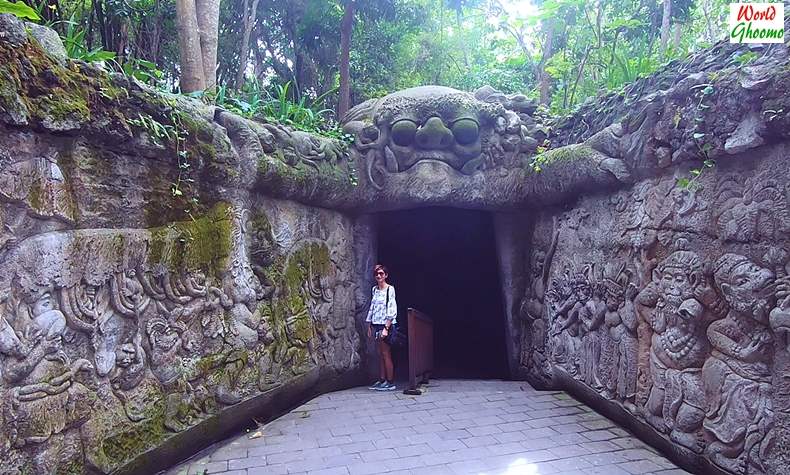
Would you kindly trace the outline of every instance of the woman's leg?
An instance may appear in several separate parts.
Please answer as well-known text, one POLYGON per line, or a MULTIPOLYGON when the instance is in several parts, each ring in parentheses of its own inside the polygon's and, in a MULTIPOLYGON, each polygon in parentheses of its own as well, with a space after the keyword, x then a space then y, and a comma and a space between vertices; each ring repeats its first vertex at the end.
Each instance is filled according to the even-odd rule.
POLYGON ((384 367, 386 371, 386 380, 389 382, 393 382, 394 378, 394 370, 391 353, 391 348, 387 343, 381 342, 381 351, 383 359, 384 367))
POLYGON ((386 381, 386 370, 385 351, 384 347, 388 346, 382 341, 380 339, 377 343, 379 356, 380 368, 380 376, 379 381, 386 381))

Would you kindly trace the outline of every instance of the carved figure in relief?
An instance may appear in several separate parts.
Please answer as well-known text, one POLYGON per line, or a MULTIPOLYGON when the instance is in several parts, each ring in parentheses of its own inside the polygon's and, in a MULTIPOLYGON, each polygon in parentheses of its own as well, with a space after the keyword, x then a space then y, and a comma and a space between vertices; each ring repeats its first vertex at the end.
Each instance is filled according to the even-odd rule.
POLYGON ((184 326, 178 323, 172 322, 166 317, 170 314, 164 308, 158 316, 149 319, 146 325, 146 331, 150 348, 149 354, 152 373, 165 385, 171 385, 182 376, 184 364, 179 352, 183 344, 181 335, 185 330, 184 326))
POLYGON ((582 272, 573 272, 569 266, 561 278, 552 281, 552 288, 547 295, 552 305, 552 336, 555 340, 552 355, 554 361, 565 367, 572 376, 577 376, 579 369, 579 357, 581 329, 580 313, 592 296, 592 290, 588 276, 590 269, 588 265, 582 272))
POLYGON ((601 389, 600 370, 601 348, 603 333, 603 326, 606 310, 606 304, 603 298, 604 288, 596 283, 592 288, 591 297, 578 312, 581 326, 580 378, 589 386, 597 390, 601 389))
POLYGON ((85 423, 89 417, 95 394, 80 382, 81 374, 92 372, 93 366, 85 359, 70 360, 62 348, 62 340, 66 326, 65 316, 55 307, 50 291, 46 289, 36 289, 28 293, 29 300, 25 303, 14 300, 6 309, 14 326, 9 323, 5 315, 0 315, 2 367, 3 381, 11 387, 3 404, 3 415, 9 440, 17 448, 32 446, 34 470, 38 473, 53 473, 57 470, 59 459, 46 455, 49 448, 57 452, 62 446, 76 443, 77 434, 68 432, 85 423))
POLYGON ((258 330, 259 322, 254 312, 258 299, 258 294, 263 291, 259 282, 249 265, 244 263, 240 258, 233 262, 231 270, 223 278, 223 291, 231 298, 231 306, 225 310, 231 317, 230 335, 227 337, 237 339, 241 345, 250 349, 258 343, 258 330))
POLYGON ((768 171, 744 180, 739 176, 732 175, 724 178, 718 182, 716 192, 716 209, 722 210, 716 217, 719 235, 724 239, 740 242, 758 241, 762 239, 774 239, 790 231, 790 211, 780 182, 768 171))
POLYGON ((181 336, 186 329, 182 324, 171 321, 171 313, 159 302, 159 315, 150 319, 147 323, 146 330, 150 347, 151 371, 159 380, 165 389, 169 391, 166 397, 165 406, 165 426, 175 432, 180 432, 189 427, 200 413, 199 403, 203 400, 190 382, 196 378, 196 371, 189 361, 179 354, 183 347, 183 341, 181 336))
POLYGON ((522 358, 522 365, 529 367, 534 367, 539 370, 545 370, 548 364, 545 354, 546 326, 546 317, 545 296, 551 265, 558 241, 560 231, 555 231, 548 252, 537 250, 533 252, 531 268, 531 283, 527 293, 522 300, 519 309, 519 314, 522 324, 521 338, 522 358))
POLYGON ((116 350, 116 367, 113 371, 110 377, 112 388, 117 391, 126 391, 135 388, 142 380, 145 375, 146 362, 145 351, 142 345, 141 340, 142 336, 137 334, 133 341, 127 342, 119 346, 116 350))
POLYGON ((138 332, 131 340, 119 345, 116 349, 116 366, 110 374, 110 384, 113 393, 123 405, 124 412, 130 421, 138 422, 150 417, 150 405, 154 403, 151 399, 162 393, 157 379, 145 378, 147 365, 146 353, 142 345, 142 335, 138 332))
MULTIPOLYGON (((424 86, 399 91, 379 99, 371 99, 353 108, 342 118, 344 131, 355 135, 354 147, 360 156, 364 156, 364 174, 375 188, 382 189, 381 178, 400 173, 408 174, 423 163, 433 161, 448 165, 435 169, 434 173, 443 173, 449 176, 472 175, 475 171, 491 169, 503 166, 510 168, 520 166, 523 157, 533 154, 548 132, 543 126, 538 126, 530 116, 534 108, 520 99, 492 99, 499 94, 491 88, 472 94, 441 86, 424 86)), ((593 145, 606 148, 600 140, 593 145)), ((605 130, 616 139, 617 135, 609 130, 605 130)))
POLYGON ((704 424, 705 433, 712 439, 706 448, 706 453, 715 464, 735 473, 764 473, 763 462, 765 458, 763 442, 770 430, 773 417, 771 401, 771 364, 773 357, 773 340, 768 327, 768 315, 773 306, 771 300, 774 272, 756 265, 744 256, 729 253, 716 260, 714 274, 715 283, 729 306, 729 310, 724 318, 711 323, 706 331, 713 350, 710 357, 705 363, 702 372, 708 406, 704 424))
POLYGON ((606 310, 604 318, 606 333, 602 348, 601 375, 604 385, 604 394, 610 398, 616 398, 629 410, 633 412, 636 410, 634 405, 636 393, 638 341, 637 336, 638 317, 633 302, 637 294, 637 288, 633 283, 629 283, 629 274, 624 266, 611 263, 605 266, 602 281, 606 294, 606 310))
POLYGON ((650 350, 650 374, 652 383, 645 409, 645 419, 658 430, 669 434, 672 440, 692 450, 701 451, 703 443, 700 431, 705 414, 706 405, 701 377, 702 367, 708 352, 708 343, 705 337, 706 310, 699 298, 706 301, 711 297, 702 270, 702 262, 697 254, 689 251, 675 251, 662 261, 653 272, 652 282, 636 297, 639 304, 651 308, 647 315, 649 326, 653 332, 650 350))
POLYGON ((774 421, 772 429, 764 443, 765 449, 765 455, 764 464, 768 473, 775 474, 783 473, 790 462, 790 451, 787 444, 790 439, 790 276, 790 265, 783 262, 772 262, 777 278, 774 286, 775 290, 776 306, 770 311, 769 318, 770 326, 773 332, 775 345, 775 353, 773 361, 772 396, 772 406, 774 413, 774 421))

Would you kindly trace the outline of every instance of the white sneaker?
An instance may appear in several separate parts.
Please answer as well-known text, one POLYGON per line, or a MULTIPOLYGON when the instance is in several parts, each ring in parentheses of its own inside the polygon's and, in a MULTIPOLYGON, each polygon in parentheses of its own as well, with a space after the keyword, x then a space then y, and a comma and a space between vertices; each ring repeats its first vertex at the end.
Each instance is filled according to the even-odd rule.
POLYGON ((392 391, 396 389, 396 385, 392 383, 388 382, 385 382, 375 390, 382 391, 392 391))

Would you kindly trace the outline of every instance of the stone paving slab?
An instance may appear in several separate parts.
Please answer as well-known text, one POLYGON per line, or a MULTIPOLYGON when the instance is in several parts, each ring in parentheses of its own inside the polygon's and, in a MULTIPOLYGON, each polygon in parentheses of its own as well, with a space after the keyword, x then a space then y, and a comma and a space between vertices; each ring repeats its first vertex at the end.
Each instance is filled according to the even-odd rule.
POLYGON ((397 392, 380 392, 357 388, 321 395, 255 431, 217 444, 181 465, 167 471, 165 475, 190 475, 205 474, 250 475, 309 474, 313 475, 420 474, 443 475, 563 475, 580 474, 621 475, 646 474, 679 475, 688 473, 612 422, 562 391, 537 391, 524 382, 465 380, 434 380, 422 396, 408 396, 397 392))

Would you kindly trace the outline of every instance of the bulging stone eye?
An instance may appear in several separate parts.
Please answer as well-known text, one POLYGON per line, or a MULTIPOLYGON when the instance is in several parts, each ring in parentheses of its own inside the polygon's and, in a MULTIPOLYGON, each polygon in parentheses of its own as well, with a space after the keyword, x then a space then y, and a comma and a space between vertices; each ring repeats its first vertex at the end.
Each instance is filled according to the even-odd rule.
POLYGON ((471 119, 461 119, 455 122, 454 122, 451 129, 456 142, 463 145, 471 144, 477 140, 479 133, 479 128, 477 123, 471 119))
POLYGON ((417 128, 417 124, 410 120, 401 120, 392 125, 392 139, 395 144, 401 146, 407 146, 412 144, 417 128))

